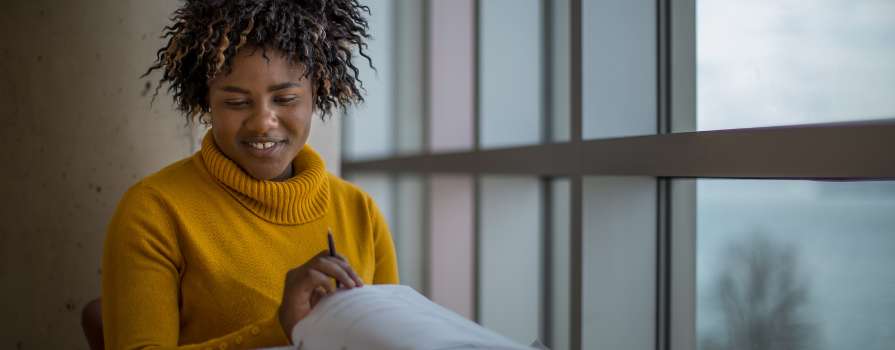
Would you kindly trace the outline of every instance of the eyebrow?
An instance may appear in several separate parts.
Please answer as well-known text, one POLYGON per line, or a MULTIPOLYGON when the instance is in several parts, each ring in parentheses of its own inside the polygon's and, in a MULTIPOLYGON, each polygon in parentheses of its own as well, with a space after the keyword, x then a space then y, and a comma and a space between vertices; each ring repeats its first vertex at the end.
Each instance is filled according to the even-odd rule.
MULTIPOLYGON (((304 86, 300 83, 294 82, 285 82, 287 83, 282 83, 269 86, 267 90, 270 92, 291 88, 298 88, 304 86)), ((221 87, 221 90, 229 92, 239 93, 244 94, 251 94, 248 90, 238 87, 229 85, 221 87)))

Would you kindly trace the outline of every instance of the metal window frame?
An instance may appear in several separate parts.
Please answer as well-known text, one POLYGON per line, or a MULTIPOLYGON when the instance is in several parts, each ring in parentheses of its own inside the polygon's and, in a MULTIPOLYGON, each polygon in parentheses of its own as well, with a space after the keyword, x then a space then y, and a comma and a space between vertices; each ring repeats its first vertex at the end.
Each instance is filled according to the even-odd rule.
MULTIPOLYGON (((472 207, 473 215, 474 268, 473 273, 473 306, 474 320, 478 323, 482 322, 481 289, 482 234, 481 215, 481 173, 473 173, 473 203, 472 207)), ((480 56, 481 48, 481 0, 473 0, 473 31, 474 35, 473 52, 473 128, 473 153, 479 152, 481 148, 481 60, 480 56)))
MULTIPOLYGON (((583 206, 582 186, 583 175, 574 173, 570 178, 570 265, 570 297, 569 301, 570 309, 570 335, 569 344, 571 349, 578 350, 582 349, 583 293, 583 206)), ((581 14, 582 8, 581 0, 571 0, 570 5, 570 82, 570 139, 568 144, 578 151, 582 142, 582 100, 582 18, 581 14)))
MULTIPOLYGON (((656 350, 689 348, 695 345, 695 287, 686 284, 695 282, 693 226, 695 185, 670 180, 694 178, 849 180, 895 180, 895 163, 887 150, 895 149, 895 119, 870 121, 783 126, 692 132, 675 132, 695 129, 695 0, 673 1, 657 0, 657 134, 582 141, 582 65, 581 0, 570 0, 570 141, 551 143, 550 97, 548 89, 542 89, 545 102, 543 115, 544 135, 541 144, 497 149, 480 149, 480 103, 478 91, 474 94, 474 147, 470 151, 435 153, 429 151, 429 114, 423 116, 423 144, 426 150, 422 154, 342 162, 344 173, 373 172, 429 174, 436 173, 460 173, 474 175, 474 239, 475 243, 474 313, 480 321, 479 277, 480 264, 479 174, 505 174, 540 176, 547 189, 551 177, 568 177, 570 181, 570 344, 572 349, 582 349, 582 276, 583 272, 582 181, 583 176, 648 176, 656 178, 657 199, 656 350)), ((480 82, 479 0, 474 0, 475 32, 474 90, 478 90, 480 82)), ((550 196, 545 195, 545 249, 550 247, 550 196)), ((554 290, 546 288, 543 318, 549 318, 549 299, 554 290)), ((549 343, 553 335, 543 320, 541 333, 549 343)), ((552 82, 549 68, 543 72, 545 84, 552 82)), ((549 268, 542 272, 546 282, 552 280, 549 268)), ((428 67, 430 60, 423 52, 424 67, 428 67)), ((548 0, 542 0, 542 9, 550 8, 548 0)), ((429 101, 424 100, 425 111, 429 111, 429 101)), ((547 30, 553 30, 546 18, 547 30)), ((550 253, 542 255, 547 259, 552 258, 550 253)), ((430 78, 424 73, 426 86, 430 78)), ((423 7, 428 12, 428 0, 423 7)))
MULTIPOLYGON (((343 170, 349 172, 375 171, 430 173, 465 173, 514 174, 552 176, 621 175, 688 178, 812 179, 831 180, 895 179, 895 165, 888 150, 895 149, 895 120, 873 121, 677 133, 579 141, 574 139, 570 142, 508 148, 397 157, 343 163, 343 170)), ((573 118, 578 113, 573 106, 573 118)))

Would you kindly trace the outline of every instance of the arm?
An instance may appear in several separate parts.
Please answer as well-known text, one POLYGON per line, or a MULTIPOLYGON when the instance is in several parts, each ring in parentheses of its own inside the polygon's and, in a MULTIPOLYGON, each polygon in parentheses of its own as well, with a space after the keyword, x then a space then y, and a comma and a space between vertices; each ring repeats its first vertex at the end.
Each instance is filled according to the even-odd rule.
POLYGON ((229 349, 250 348, 288 344, 288 340, 279 323, 276 315, 258 321, 230 334, 198 344, 178 347, 180 325, 179 304, 179 292, 183 261, 177 240, 175 214, 157 192, 139 183, 128 191, 122 199, 109 225, 103 254, 103 329, 106 347, 110 349, 203 349, 209 347, 217 348, 226 343, 229 349))
POLYGON ((399 279, 394 242, 385 219, 373 200, 367 196, 368 207, 370 210, 370 218, 373 230, 374 249, 375 261, 375 271, 373 280, 373 284, 399 284, 399 279))

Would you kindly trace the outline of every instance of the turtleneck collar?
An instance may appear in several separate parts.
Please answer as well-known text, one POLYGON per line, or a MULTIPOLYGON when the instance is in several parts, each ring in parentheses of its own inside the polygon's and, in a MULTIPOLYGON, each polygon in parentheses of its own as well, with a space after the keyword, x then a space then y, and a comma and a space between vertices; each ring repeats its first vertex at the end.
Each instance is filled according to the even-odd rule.
POLYGON ((209 173, 229 192, 247 208, 261 218, 276 224, 301 224, 316 220, 325 214, 330 194, 328 181, 324 163, 319 154, 306 144, 293 161, 294 176, 284 181, 257 180, 249 175, 221 152, 214 142, 211 130, 209 130, 203 139, 200 156, 209 173))

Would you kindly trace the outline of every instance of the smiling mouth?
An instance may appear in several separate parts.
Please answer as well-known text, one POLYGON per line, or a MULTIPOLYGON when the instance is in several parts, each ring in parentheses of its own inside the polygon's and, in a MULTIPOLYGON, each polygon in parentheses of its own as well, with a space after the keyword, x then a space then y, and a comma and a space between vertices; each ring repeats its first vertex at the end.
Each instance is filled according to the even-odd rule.
POLYGON ((245 140, 241 143, 250 151, 248 152, 252 154, 257 157, 261 157, 265 158, 273 156, 273 153, 281 147, 279 147, 287 142, 285 140, 267 139, 248 139, 250 140, 245 140))
POLYGON ((274 147, 276 144, 276 142, 249 142, 248 144, 249 146, 258 150, 265 150, 274 147))

